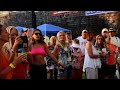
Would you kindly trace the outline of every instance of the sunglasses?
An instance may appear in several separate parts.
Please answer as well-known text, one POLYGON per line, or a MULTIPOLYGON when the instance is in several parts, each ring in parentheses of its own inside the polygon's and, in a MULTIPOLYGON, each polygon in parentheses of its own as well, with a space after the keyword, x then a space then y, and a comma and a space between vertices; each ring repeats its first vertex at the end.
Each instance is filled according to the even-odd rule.
POLYGON ((102 32, 105 33, 107 33, 107 31, 102 32))
POLYGON ((35 33, 35 35, 42 35, 39 33, 35 33))

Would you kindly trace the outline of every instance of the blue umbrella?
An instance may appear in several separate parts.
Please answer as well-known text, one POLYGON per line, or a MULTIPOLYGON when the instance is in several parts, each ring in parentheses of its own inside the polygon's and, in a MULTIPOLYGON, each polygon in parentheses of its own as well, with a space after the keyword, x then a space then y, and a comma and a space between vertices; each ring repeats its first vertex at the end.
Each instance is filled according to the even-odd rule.
POLYGON ((15 28, 19 31, 17 32, 21 32, 23 30, 27 30, 27 28, 20 26, 16 26, 15 28))
POLYGON ((24 28, 20 26, 16 26, 16 30, 17 28, 18 32, 21 32, 23 29, 24 28))

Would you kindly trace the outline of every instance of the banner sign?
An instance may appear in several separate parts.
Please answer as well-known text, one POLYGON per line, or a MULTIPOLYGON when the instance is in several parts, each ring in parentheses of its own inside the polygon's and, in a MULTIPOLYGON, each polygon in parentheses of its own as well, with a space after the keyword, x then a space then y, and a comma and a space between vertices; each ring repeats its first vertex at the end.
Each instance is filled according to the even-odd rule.
POLYGON ((58 16, 66 14, 74 14, 80 12, 78 11, 51 11, 50 14, 52 16, 58 16))
POLYGON ((116 11, 85 11, 85 16, 89 16, 94 15, 107 13, 114 12, 116 11))

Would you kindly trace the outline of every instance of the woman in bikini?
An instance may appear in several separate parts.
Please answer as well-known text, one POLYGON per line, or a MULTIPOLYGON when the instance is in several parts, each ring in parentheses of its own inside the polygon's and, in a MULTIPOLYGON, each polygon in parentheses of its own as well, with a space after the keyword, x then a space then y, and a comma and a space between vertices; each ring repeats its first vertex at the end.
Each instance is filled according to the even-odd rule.
POLYGON ((32 40, 30 46, 29 44, 30 54, 31 55, 29 59, 30 63, 30 75, 31 79, 47 79, 47 75, 46 60, 45 62, 46 55, 47 55, 52 58, 52 61, 53 59, 55 63, 59 66, 59 65, 63 67, 65 67, 60 63, 58 63, 58 60, 52 55, 47 47, 46 43, 44 41, 41 31, 39 29, 35 29, 32 34, 32 40))

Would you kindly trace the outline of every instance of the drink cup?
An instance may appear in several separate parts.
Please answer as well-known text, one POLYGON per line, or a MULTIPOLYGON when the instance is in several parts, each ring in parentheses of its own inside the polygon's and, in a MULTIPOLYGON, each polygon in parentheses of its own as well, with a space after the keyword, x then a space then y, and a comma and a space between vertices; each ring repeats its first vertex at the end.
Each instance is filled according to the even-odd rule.
POLYGON ((106 48, 103 48, 102 51, 103 52, 107 54, 107 52, 106 48))

